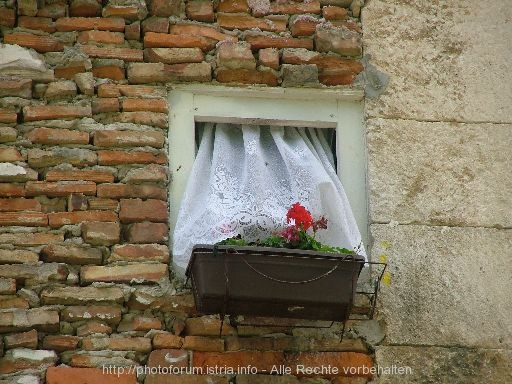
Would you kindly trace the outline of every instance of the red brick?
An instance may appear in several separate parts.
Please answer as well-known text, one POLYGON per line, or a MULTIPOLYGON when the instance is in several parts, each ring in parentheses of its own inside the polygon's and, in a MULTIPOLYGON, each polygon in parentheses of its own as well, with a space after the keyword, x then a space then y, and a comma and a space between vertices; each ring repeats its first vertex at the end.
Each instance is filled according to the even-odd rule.
POLYGON ((315 33, 317 25, 321 22, 319 19, 312 16, 300 16, 293 20, 290 24, 290 29, 292 36, 296 37, 311 36, 315 33))
POLYGON ((287 30, 287 19, 280 16, 277 16, 265 18, 256 18, 246 14, 240 14, 218 13, 217 16, 217 21, 220 27, 230 30, 238 29, 241 30, 245 30, 257 28, 263 31, 283 32, 287 30))
POLYGON ((16 123, 17 121, 17 113, 13 111, 5 109, 0 109, 0 123, 8 123, 6 124, 16 123))
POLYGON ((90 198, 88 199, 89 209, 92 210, 104 210, 115 211, 117 212, 119 208, 119 203, 118 201, 113 199, 99 198, 90 198))
MULTIPOLYGON (((127 69, 129 82, 135 84, 161 82, 187 81, 192 82, 209 82, 211 79, 211 64, 206 62, 199 63, 185 63, 169 65, 161 63, 130 63, 127 69)), ((159 125, 153 124, 146 124, 167 128, 167 115, 162 113, 159 125)), ((146 112, 131 112, 131 114, 145 116, 146 112)), ((145 117, 156 116, 150 113, 145 117)))
POLYGON ((8 250, 4 249, 0 254, 0 264, 30 264, 34 265, 39 263, 39 256, 37 253, 27 250, 8 250))
POLYGON ((56 67, 54 71, 55 77, 57 78, 61 78, 70 80, 73 79, 76 74, 81 73, 87 72, 87 69, 84 63, 77 63, 68 66, 60 67, 56 67))
POLYGON ((184 349, 196 351, 201 351, 220 352, 224 351, 224 341, 223 339, 198 336, 185 336, 182 348, 184 349))
POLYGON ((64 241, 64 236, 61 234, 39 233, 26 233, 25 232, 23 236, 19 236, 19 234, 5 233, 0 235, 0 244, 11 244, 21 246, 26 246, 28 247, 33 246, 44 245, 54 243, 59 243, 64 241))
POLYGON ((355 75, 351 73, 329 74, 322 74, 320 73, 318 77, 320 83, 329 86, 344 85, 348 85, 352 84, 356 77, 355 75))
POLYGON ((122 100, 122 111, 143 111, 163 113, 168 113, 167 100, 163 99, 149 99, 131 98, 127 98, 122 100))
POLYGON ((0 226, 38 226, 48 226, 48 219, 47 215, 42 213, 28 212, 3 212, 0 216, 0 226))
POLYGON ((216 80, 221 83, 231 83, 254 84, 265 84, 271 86, 278 86, 278 80, 277 76, 273 73, 269 71, 263 71, 243 69, 219 69, 216 74, 216 80))
POLYGON ((113 338, 99 337, 87 337, 82 340, 82 348, 86 350, 101 350, 124 351, 147 352, 151 352, 151 340, 144 337, 117 337, 113 338))
POLYGON ((217 5, 217 9, 216 7, 217 12, 234 13, 250 13, 250 8, 249 8, 247 0, 220 0, 217 5))
POLYGON ((157 222, 167 222, 168 218, 168 212, 167 203, 161 200, 149 199, 144 201, 139 199, 122 199, 120 203, 120 210, 119 217, 122 223, 130 223, 146 221, 157 222))
POLYGON ((62 32, 66 32, 90 30, 104 30, 116 32, 124 32, 125 22, 123 18, 103 18, 99 17, 97 18, 93 17, 89 18, 81 17, 67 17, 57 19, 56 24, 57 31, 62 32))
POLYGON ((137 21, 125 26, 125 36, 126 40, 136 40, 136 41, 140 40, 141 34, 141 25, 140 21, 137 21))
POLYGON ((151 261, 155 261, 163 263, 167 263, 169 259, 169 251, 168 246, 156 244, 143 244, 139 245, 133 244, 124 244, 122 245, 115 245, 108 260, 109 263, 120 261, 136 262, 151 261))
POLYGON ((4 337, 4 340, 6 349, 21 348, 25 348, 36 349, 38 344, 38 332, 34 329, 27 332, 20 333, 8 335, 4 337))
POLYGON ((188 355, 187 351, 176 349, 160 349, 152 352, 149 356, 147 364, 150 367, 161 367, 169 365, 169 359, 173 361, 172 365, 175 367, 188 367, 188 355))
POLYGON ((292 367, 292 374, 300 377, 305 376, 326 377, 331 378, 337 376, 359 376, 371 378, 372 376, 369 372, 370 368, 373 367, 373 362, 372 357, 364 353, 350 352, 303 352, 287 355, 286 358, 286 362, 287 366, 292 367), (325 374, 312 374, 308 375, 295 370, 298 365, 315 368, 316 367, 320 369, 323 367, 330 366, 331 368, 330 372, 326 372, 325 374), (344 368, 347 369, 352 367, 361 368, 366 367, 368 372, 366 375, 362 373, 354 375, 346 374, 344 372, 344 368), (334 368, 336 368, 338 373, 334 373, 334 368))
MULTIPOLYGON (((83 337, 93 335, 102 334, 106 335, 110 335, 113 331, 112 327, 111 327, 104 323, 100 321, 92 321, 88 321, 84 324, 76 328, 76 332, 77 336, 83 337)), ((92 366, 89 364, 81 364, 77 362, 83 359, 81 358, 88 360, 88 356, 84 355, 76 355, 71 358, 70 365, 73 366, 92 366), (75 360, 75 357, 79 359, 75 360)))
MULTIPOLYGON (((146 125, 160 128, 164 128, 164 129, 168 127, 168 114, 150 112, 142 111, 135 111, 133 112, 123 112, 119 113, 111 114, 107 117, 108 122, 131 123, 141 125, 146 125)), ((136 65, 148 65, 145 63, 141 63, 139 64, 133 64, 136 65)), ((130 66, 128 72, 130 77, 130 66)), ((174 66, 184 65, 182 64, 178 64, 174 66)), ((188 64, 191 65, 198 65, 196 64, 188 64)), ((186 69, 184 70, 185 74, 186 74, 186 69)))
POLYGON ((0 77, 0 97, 8 96, 12 96, 26 98, 32 98, 32 80, 13 77, 0 77))
POLYGON ((34 35, 26 33, 12 33, 4 35, 4 44, 15 44, 19 45, 23 47, 31 48, 41 53, 61 51, 65 50, 64 49, 64 44, 61 42, 49 36, 44 36, 34 35))
POLYGON ((142 315, 133 317, 134 316, 128 315, 122 320, 117 329, 118 333, 119 332, 140 331, 145 332, 153 330, 157 330, 162 329, 162 323, 158 318, 154 317, 146 316, 142 315))
POLYGON ((89 134, 86 132, 63 129, 53 129, 41 127, 42 128, 36 128, 28 132, 24 137, 34 143, 43 144, 89 144, 89 134))
POLYGON ((81 51, 88 55, 90 57, 97 58, 120 59, 126 61, 143 61, 143 54, 142 50, 129 48, 102 47, 99 47, 88 45, 81 47, 81 51))
POLYGON ((96 131, 94 135, 94 145, 98 147, 128 147, 149 146, 157 148, 162 148, 166 139, 162 132, 138 131, 96 131))
POLYGON ((33 199, 15 198, 9 199, 0 199, 0 212, 4 212, 27 211, 32 211, 41 212, 41 204, 37 200, 33 199))
POLYGON ((169 31, 169 19, 167 18, 153 17, 147 19, 142 22, 142 31, 144 34, 148 32, 164 33, 168 33, 169 31))
POLYGON ((92 170, 49 170, 46 175, 46 181, 89 181, 97 183, 110 183, 114 181, 114 175, 110 172, 106 171, 92 170))
POLYGON ((34 30, 42 31, 46 32, 51 33, 55 32, 56 30, 55 24, 51 18, 37 17, 24 16, 20 16, 18 20, 18 27, 34 30))
POLYGON ((82 44, 86 44, 92 42, 92 43, 107 44, 111 44, 118 45, 124 43, 124 34, 119 32, 115 32, 92 30, 87 31, 83 31, 78 34, 77 42, 82 44))
POLYGON ((83 17, 93 17, 101 15, 101 0, 72 0, 70 5, 69 12, 70 16, 83 17))
POLYGON ((170 26, 170 34, 181 35, 203 36, 203 37, 220 41, 231 41, 235 42, 239 39, 235 36, 234 36, 220 32, 216 28, 202 25, 190 24, 174 24, 170 26))
POLYGON ((115 151, 103 151, 101 150, 97 152, 98 156, 98 165, 110 165, 133 164, 149 164, 153 163, 160 164, 167 164, 167 157, 163 154, 156 154, 149 152, 145 152, 139 151, 135 152, 115 151))
POLYGON ((82 237, 84 242, 96 246, 110 246, 120 242, 120 238, 121 230, 119 223, 115 222, 86 222, 82 224, 82 237))
POLYGON ((241 69, 256 70, 256 61, 250 48, 250 45, 244 42, 236 43, 228 42, 230 43, 224 43, 219 46, 217 50, 217 55, 216 59, 218 68, 237 69, 241 69))
MULTIPOLYGON (((114 303, 124 303, 124 295, 122 289, 115 287, 91 287, 93 286, 83 287, 65 286, 61 287, 45 288, 40 294, 42 305, 51 305, 55 304, 62 305, 98 305, 98 304, 111 306, 114 303)), ((57 323, 59 322, 59 318, 57 315, 57 323)))
POLYGON ((342 20, 346 19, 348 14, 348 10, 345 8, 340 7, 336 6, 326 6, 322 8, 322 13, 323 17, 327 20, 342 20))
POLYGON ((265 48, 267 49, 262 49, 258 51, 258 62, 260 65, 268 67, 273 69, 278 70, 280 64, 279 57, 279 52, 277 49, 273 48, 265 48))
POLYGON ((150 98, 164 98, 167 96, 167 92, 164 87, 159 87, 140 85, 127 85, 105 84, 101 84, 98 88, 98 96, 102 98, 113 98, 123 96, 129 97, 150 98))
POLYGON ((80 272, 80 280, 82 284, 86 284, 96 282, 137 283, 155 283, 168 276, 168 269, 167 264, 157 263, 159 264, 155 264, 133 263, 135 264, 110 266, 82 266, 80 272))
POLYGON ((180 16, 181 1, 177 0, 153 0, 148 4, 149 6, 150 14, 156 16, 166 17, 173 16, 180 16))
POLYGON ((88 248, 72 245, 63 245, 51 244, 46 246, 41 250, 41 254, 43 261, 48 262, 64 263, 74 265, 101 264, 102 260, 102 254, 100 249, 94 248, 88 248))
POLYGON ((276 36, 247 36, 246 41, 251 44, 251 50, 258 50, 264 48, 300 48, 313 49, 313 40, 307 39, 292 38, 276 36))
POLYGON ((104 17, 121 17, 129 21, 133 21, 139 19, 143 19, 146 15, 140 12, 139 8, 135 6, 125 5, 115 5, 109 4, 103 8, 102 15, 104 17))
POLYGON ((65 17, 67 12, 68 8, 67 4, 63 3, 54 3, 52 4, 47 4, 44 6, 39 8, 37 13, 37 17, 49 17, 53 19, 56 19, 61 17, 65 17))
POLYGON ((199 336, 218 336, 222 325, 222 335, 224 336, 231 335, 236 333, 235 329, 228 323, 222 324, 221 320, 217 318, 209 316, 205 316, 201 317, 186 318, 185 333, 186 335, 199 336))
POLYGON ((30 307, 28 302, 27 300, 14 295, 10 296, 11 295, 0 295, 0 310, 7 309, 27 309, 30 307))
POLYGON ((200 367, 206 371, 206 367, 212 367, 216 366, 229 367, 236 371, 238 366, 249 366, 256 368, 260 372, 270 372, 273 366, 284 365, 285 360, 282 352, 265 351, 267 352, 251 351, 229 352, 224 353, 212 352, 202 352, 198 351, 193 353, 193 367, 200 367))
POLYGON ((144 222, 142 223, 136 223, 130 226, 126 234, 128 242, 140 244, 141 243, 166 243, 168 239, 169 229, 167 225, 163 223, 156 223, 144 222))
MULTIPOLYGON (((57 352, 62 352, 70 350, 74 350, 78 348, 78 344, 80 340, 80 338, 76 336, 66 335, 46 335, 43 340, 43 349, 53 350, 57 352)), ((65 384, 70 384, 69 382, 65 384)))
POLYGON ((92 221, 96 221, 113 222, 117 221, 117 216, 114 212, 104 211, 78 211, 74 212, 62 212, 52 213, 48 214, 49 218, 49 224, 51 228, 56 228, 60 227, 64 225, 74 224, 78 224, 82 222, 92 221))
POLYGON ((0 197, 24 197, 25 195, 25 189, 23 184, 22 184, 0 183, 0 197))
POLYGON ((135 372, 128 372, 128 368, 123 374, 113 373, 104 373, 101 368, 81 368, 59 367, 50 367, 46 372, 46 384, 96 384, 108 382, 110 384, 137 384, 137 381, 135 372))
POLYGON ((168 172, 167 168, 159 165, 152 164, 145 167, 132 169, 128 172, 122 181, 131 184, 149 183, 153 183, 166 182, 168 178, 168 172))
POLYGON ((11 162, 22 161, 25 159, 24 158, 20 152, 20 151, 15 148, 11 147, 7 147, 5 148, 0 148, 0 162, 11 162))
POLYGON ((161 62, 165 64, 190 63, 196 63, 204 61, 205 56, 204 55, 200 48, 146 48, 144 51, 144 60, 147 62, 153 62, 157 63, 161 62))
POLYGON ((93 67, 92 72, 94 77, 99 78, 105 78, 115 80, 117 81, 126 79, 124 68, 120 67, 116 65, 103 65, 101 66, 97 66, 93 67))
POLYGON ((333 52, 345 56, 360 56, 362 52, 362 43, 360 34, 346 28, 331 28, 322 26, 317 28, 315 35, 315 47, 318 52, 333 52))
POLYGON ((187 2, 186 7, 186 14, 188 18, 193 20, 205 22, 214 22, 215 18, 212 2, 208 1, 198 0, 192 0, 187 2))
POLYGON ((6 8, 2 7, 1 9, 0 7, 0 26, 4 26, 9 28, 13 28, 15 25, 16 21, 16 17, 15 10, 13 9, 6 8))
POLYGON ((167 189, 159 187, 155 185, 145 185, 123 184, 103 184, 98 186, 97 192, 97 196, 117 199, 122 198, 135 198, 167 200, 167 189))
POLYGON ((183 344, 183 338, 170 333, 165 333, 161 332, 163 333, 158 333, 154 335, 153 340, 153 347, 156 349, 180 349, 183 344))
MULTIPOLYGON (((271 3, 270 10, 264 13, 266 14, 270 13, 275 14, 320 14, 321 12, 320 2, 317 0, 313 0, 301 2, 297 2, 292 0, 287 0, 289 1, 275 2, 271 3)), ((260 16, 258 12, 253 12, 255 16, 260 16)))
POLYGON ((98 98, 92 100, 92 113, 95 114, 113 112, 118 112, 120 109, 119 101, 118 98, 98 98))
POLYGON ((23 108, 24 119, 26 122, 31 121, 43 120, 58 119, 71 119, 83 117, 92 117, 92 111, 90 106, 55 105, 41 105, 39 106, 27 106, 23 108))
POLYGON ((43 195, 51 197, 67 196, 72 193, 82 193, 88 195, 96 195, 96 183, 89 181, 59 181, 55 182, 37 181, 30 181, 26 183, 26 196, 39 196, 43 195))
POLYGON ((214 48, 217 41, 211 38, 200 36, 173 34, 164 34, 149 32, 144 35, 144 48, 156 48, 160 47, 167 48, 192 48, 196 47, 201 49, 206 52, 211 50, 214 48))
POLYGON ((72 322, 77 322, 89 319, 96 320, 100 320, 110 325, 117 325, 121 320, 122 312, 120 306, 104 305, 92 305, 88 306, 69 306, 63 309, 61 313, 61 321, 72 322))

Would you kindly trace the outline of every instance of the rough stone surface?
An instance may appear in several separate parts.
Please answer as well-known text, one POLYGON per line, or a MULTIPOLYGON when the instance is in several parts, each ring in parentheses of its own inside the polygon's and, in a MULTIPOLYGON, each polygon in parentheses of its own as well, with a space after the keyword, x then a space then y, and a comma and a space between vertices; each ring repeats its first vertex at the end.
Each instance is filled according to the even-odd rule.
POLYGON ((504 64, 510 56, 510 47, 508 43, 512 38, 512 30, 509 25, 512 9, 502 2, 497 2, 487 7, 480 8, 477 0, 464 0, 450 1, 440 13, 438 3, 425 3, 420 0, 392 3, 379 0, 367 3, 362 12, 365 54, 371 55, 373 64, 380 70, 390 75, 390 83, 385 93, 380 98, 366 102, 366 111, 369 116, 394 117, 409 119, 453 121, 511 123, 512 119, 509 107, 512 103, 511 88, 503 85, 512 83, 512 73, 504 64))
POLYGON ((411 368, 413 374, 395 375, 381 375, 375 382, 379 384, 437 383, 442 384, 477 384, 481 383, 498 384, 506 384, 512 382, 512 372, 510 368, 510 362, 512 358, 512 351, 502 349, 470 349, 433 347, 427 348, 403 346, 377 346, 376 355, 377 364, 388 367, 393 365, 411 368))
POLYGON ((509 192, 512 188, 512 176, 510 172, 510 149, 512 142, 512 124, 470 124, 417 122, 404 120, 369 119, 367 123, 368 129, 368 166, 370 193, 370 221, 383 223, 392 221, 408 223, 497 227, 512 227, 512 197, 509 192))
POLYGON ((43 304, 52 305, 52 304, 75 305, 93 304, 102 303, 122 303, 124 300, 124 296, 121 289, 114 287, 104 287, 100 288, 92 287, 63 287, 44 290, 41 294, 41 299, 43 304))
POLYGON ((23 78, 27 78, 47 82, 54 79, 53 71, 49 69, 45 63, 38 54, 28 49, 15 45, 3 44, 5 45, 0 45, 0 74, 5 75, 12 75, 23 78))
POLYGON ((462 346, 474 348, 512 348, 512 299, 502 285, 512 274, 509 253, 512 246, 512 231, 482 228, 459 228, 406 225, 395 226, 374 224, 370 228, 374 243, 372 255, 378 258, 387 258, 389 265, 389 280, 382 287, 380 297, 381 301, 380 312, 387 328, 386 342, 391 344, 462 346), (482 306, 482 297, 486 304, 482 306))
POLYGON ((282 86, 285 87, 311 86, 318 85, 318 67, 314 64, 304 64, 300 65, 282 64, 283 79, 282 86))

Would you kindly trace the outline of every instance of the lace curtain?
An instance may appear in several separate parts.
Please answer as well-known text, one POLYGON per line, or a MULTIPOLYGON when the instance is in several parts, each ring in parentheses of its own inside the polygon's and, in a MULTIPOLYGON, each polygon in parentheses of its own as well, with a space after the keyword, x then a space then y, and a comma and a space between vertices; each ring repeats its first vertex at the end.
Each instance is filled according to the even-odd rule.
MULTIPOLYGON (((286 225, 285 218, 288 209, 294 202, 300 202, 316 217, 323 215, 328 219, 328 229, 317 232, 317 239, 326 244, 354 249, 361 245, 361 236, 350 208, 346 195, 333 166, 333 157, 326 139, 316 129, 205 123, 198 151, 180 208, 173 238, 173 260, 180 274, 186 268, 194 244, 213 244, 221 240, 238 235, 250 241, 265 238, 286 225)), ((360 253, 365 254, 361 247, 360 253)))

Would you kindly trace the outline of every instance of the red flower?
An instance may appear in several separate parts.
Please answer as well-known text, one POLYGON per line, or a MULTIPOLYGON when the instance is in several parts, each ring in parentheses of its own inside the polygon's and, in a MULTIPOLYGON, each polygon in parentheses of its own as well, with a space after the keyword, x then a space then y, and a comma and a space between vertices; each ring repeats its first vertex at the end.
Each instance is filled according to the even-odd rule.
POLYGON ((313 224, 313 218, 310 212, 303 206, 297 202, 292 205, 288 211, 286 217, 287 223, 294 222, 295 227, 301 229, 305 231, 309 229, 313 224))
POLYGON ((284 238, 288 243, 294 243, 299 241, 300 240, 299 233, 297 228, 293 226, 290 226, 286 228, 280 233, 280 236, 284 238))

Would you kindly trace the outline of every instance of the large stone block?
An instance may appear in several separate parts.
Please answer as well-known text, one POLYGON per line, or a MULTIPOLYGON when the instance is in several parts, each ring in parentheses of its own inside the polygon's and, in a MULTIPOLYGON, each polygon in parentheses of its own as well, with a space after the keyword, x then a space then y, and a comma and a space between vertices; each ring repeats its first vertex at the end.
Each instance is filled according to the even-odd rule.
POLYGON ((380 368, 410 368, 406 374, 383 374, 375 380, 375 384, 398 384, 421 383, 452 384, 504 384, 512 382, 512 372, 510 365, 512 354, 511 350, 495 349, 475 349, 427 347, 393 346, 377 347, 376 354, 376 362, 380 368))
POLYGON ((442 227, 438 226, 400 225, 396 226, 375 224, 370 227, 374 243, 372 254, 374 258, 388 259, 390 274, 381 288, 380 299, 380 314, 387 324, 386 342, 390 344, 461 346, 476 348, 512 348, 512 299, 507 289, 512 271, 510 252, 512 245, 512 229, 503 229, 442 227))
POLYGON ((364 52, 372 57, 371 62, 382 71, 390 75, 390 84, 380 98, 366 101, 367 112, 369 116, 395 117, 426 120, 490 122, 511 122, 512 88, 504 85, 512 83, 512 73, 506 64, 510 59, 512 32, 508 21, 512 16, 512 9, 505 2, 494 2, 483 8, 477 0, 458 0, 448 2, 442 6, 435 2, 425 2, 421 0, 390 2, 380 0, 370 2, 363 8, 364 52))
POLYGON ((370 195, 370 215, 373 222, 390 222, 453 225, 510 227, 512 223, 512 194, 512 175, 510 171, 510 149, 512 142, 512 124, 468 124, 417 122, 405 120, 369 119, 367 123, 368 129, 368 164, 370 195))

